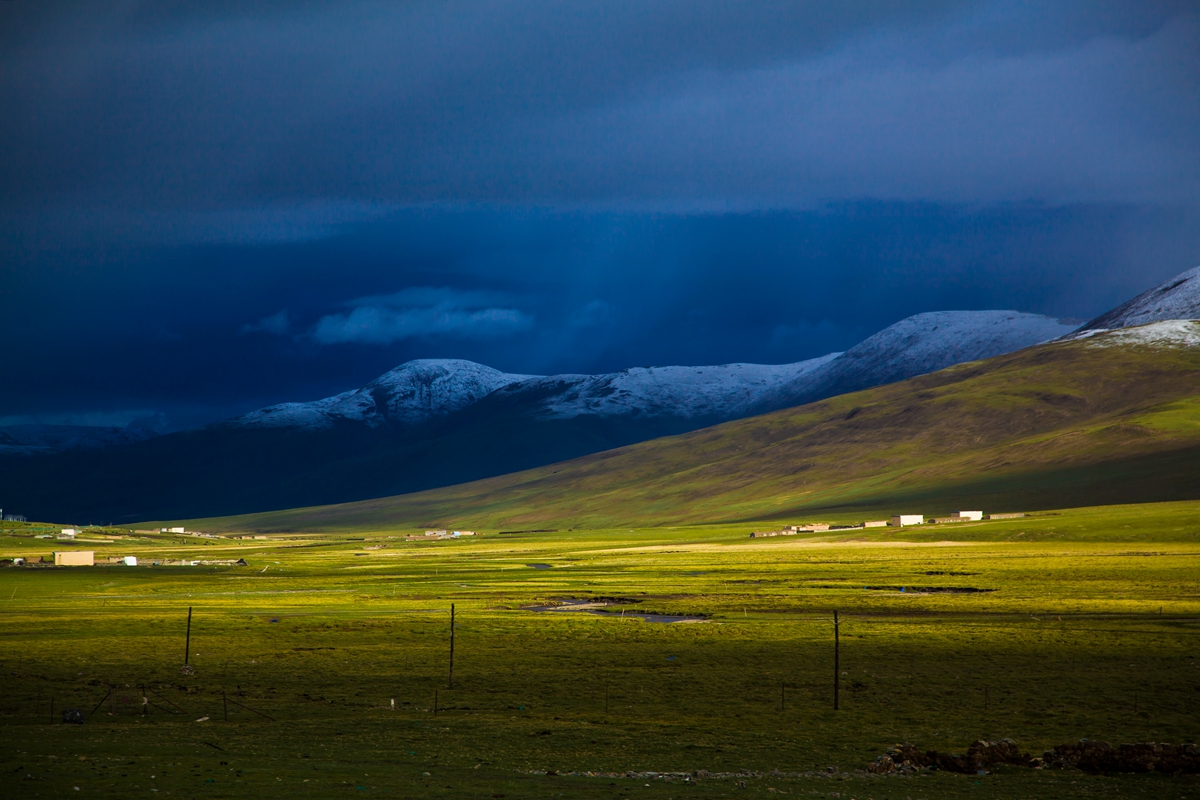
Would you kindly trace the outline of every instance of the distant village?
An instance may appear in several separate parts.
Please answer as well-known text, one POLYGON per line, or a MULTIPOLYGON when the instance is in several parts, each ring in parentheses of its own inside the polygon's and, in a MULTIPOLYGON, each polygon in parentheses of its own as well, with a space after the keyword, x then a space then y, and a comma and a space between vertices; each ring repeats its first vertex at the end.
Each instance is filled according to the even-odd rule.
POLYGON ((785 526, 777 530, 753 532, 749 534, 750 538, 759 538, 796 535, 803 533, 855 530, 859 529, 888 527, 899 528, 927 524, 945 524, 1021 518, 1025 516, 1024 512, 994 513, 985 515, 981 510, 953 511, 949 516, 928 518, 920 514, 902 514, 892 515, 890 519, 870 520, 848 525, 833 525, 825 523, 813 523, 785 526))
MULTIPOLYGON (((245 559, 196 559, 190 558, 170 559, 164 558, 148 559, 130 555, 101 555, 98 559, 95 550, 73 550, 54 550, 51 556, 29 559, 22 557, 0 558, 0 566, 95 566, 99 565, 118 566, 247 566, 245 559)), ((113 538, 97 529, 66 527, 58 531, 36 534, 33 538, 83 543, 103 540, 104 544, 118 544, 115 540, 126 538, 122 535, 113 538), (80 534, 99 534, 99 539, 79 539, 80 534)), ((188 530, 183 526, 152 529, 133 529, 132 534, 183 536, 209 540, 225 539, 234 540, 267 540, 273 537, 260 534, 242 534, 222 535, 188 530)), ((455 540, 479 535, 475 530, 436 529, 426 531, 422 534, 409 534, 403 538, 408 542, 455 540)), ((23 518, 13 520, 13 516, 5 518, 17 522, 26 522, 23 518)))

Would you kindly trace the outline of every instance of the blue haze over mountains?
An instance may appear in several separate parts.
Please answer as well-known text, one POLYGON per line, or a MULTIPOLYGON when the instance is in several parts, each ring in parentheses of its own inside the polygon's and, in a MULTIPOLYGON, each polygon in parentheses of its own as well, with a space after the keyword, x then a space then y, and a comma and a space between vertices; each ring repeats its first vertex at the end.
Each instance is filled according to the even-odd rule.
POLYGON ((73 443, 76 449, 57 452, 1 438, 0 479, 11 504, 36 517, 115 522, 209 516, 357 500, 422 490, 512 472, 908 378, 967 361, 983 359, 1099 327, 1122 327, 1156 320, 1200 317, 1200 266, 1142 294, 1085 325, 1016 311, 960 311, 923 313, 895 324, 846 351, 794 364, 640 368, 607 375, 517 376, 463 360, 421 360, 403 364, 362 388, 317 401, 277 405, 213 425, 131 443, 128 431, 111 429, 122 440, 106 447, 98 442, 73 443))

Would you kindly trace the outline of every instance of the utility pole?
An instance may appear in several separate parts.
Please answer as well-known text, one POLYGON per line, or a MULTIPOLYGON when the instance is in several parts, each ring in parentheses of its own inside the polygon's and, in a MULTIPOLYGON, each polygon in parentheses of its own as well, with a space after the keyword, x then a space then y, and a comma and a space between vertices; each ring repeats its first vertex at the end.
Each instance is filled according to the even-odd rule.
POLYGON ((452 602, 451 606, 450 637, 449 668, 449 688, 453 688, 454 651, 455 641, 455 606, 452 602))

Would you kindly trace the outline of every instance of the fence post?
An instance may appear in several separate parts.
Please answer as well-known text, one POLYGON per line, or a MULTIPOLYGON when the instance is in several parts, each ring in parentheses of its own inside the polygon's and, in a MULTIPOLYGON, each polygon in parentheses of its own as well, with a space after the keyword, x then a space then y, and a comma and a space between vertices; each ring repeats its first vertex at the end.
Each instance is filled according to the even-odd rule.
POLYGON ((839 710, 840 658, 840 625, 837 609, 834 613, 835 638, 834 669, 834 711, 839 710))
POLYGON ((452 602, 451 607, 450 634, 449 669, 449 679, 448 684, 449 688, 453 688, 454 653, 455 643, 455 606, 452 602))
POLYGON ((187 625, 185 643, 185 666, 189 664, 190 648, 190 630, 192 618, 192 607, 189 607, 188 612, 187 625))

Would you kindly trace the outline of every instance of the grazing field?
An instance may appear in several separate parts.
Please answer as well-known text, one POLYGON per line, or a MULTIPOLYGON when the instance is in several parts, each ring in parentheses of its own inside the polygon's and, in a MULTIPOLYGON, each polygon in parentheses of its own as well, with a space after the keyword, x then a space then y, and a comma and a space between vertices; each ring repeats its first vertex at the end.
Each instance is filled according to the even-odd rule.
POLYGON ((1195 797, 1200 779, 1157 775, 1094 776, 1075 771, 1000 768, 986 775, 875 776, 857 772, 894 742, 962 752, 973 739, 1010 737, 1032 753, 1086 736, 1110 741, 1195 742, 1200 722, 1200 502, 1062 510, 1014 520, 904 529, 874 529, 751 540, 747 534, 768 524, 498 534, 452 541, 406 542, 408 531, 381 527, 234 540, 89 529, 70 545, 33 537, 41 528, 5 523, 0 556, 48 557, 53 549, 95 549, 98 557, 135 555, 142 566, 0 568, 0 794, 6 797, 110 796, 257 797, 696 797, 789 795, 846 798, 1195 797), (833 711, 834 609, 840 616, 840 711, 833 711), (247 565, 145 566, 154 559, 237 560, 247 565), (449 686, 450 604, 456 611, 453 689, 449 686), (193 610, 188 675, 181 674, 188 607, 193 610), (585 600, 587 609, 536 611, 527 607, 585 600), (67 707, 84 711, 84 725, 60 724, 67 707), (640 615, 680 615, 690 621, 648 621, 640 615))

